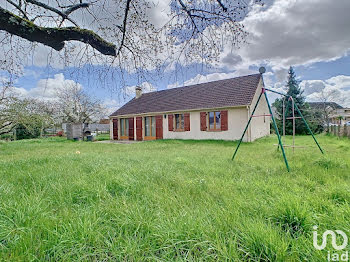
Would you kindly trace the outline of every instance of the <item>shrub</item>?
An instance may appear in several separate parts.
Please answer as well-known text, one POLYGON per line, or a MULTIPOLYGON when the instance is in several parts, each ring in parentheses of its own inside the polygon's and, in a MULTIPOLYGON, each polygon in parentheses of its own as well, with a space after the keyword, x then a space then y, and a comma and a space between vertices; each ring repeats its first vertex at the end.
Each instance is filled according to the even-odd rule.
POLYGON ((0 136, 0 140, 13 140, 13 134, 11 133, 9 134, 4 134, 0 136))
POLYGON ((40 137, 40 128, 36 127, 29 129, 25 126, 21 124, 17 126, 16 131, 16 139, 18 140, 25 139, 29 139, 36 138, 40 137))

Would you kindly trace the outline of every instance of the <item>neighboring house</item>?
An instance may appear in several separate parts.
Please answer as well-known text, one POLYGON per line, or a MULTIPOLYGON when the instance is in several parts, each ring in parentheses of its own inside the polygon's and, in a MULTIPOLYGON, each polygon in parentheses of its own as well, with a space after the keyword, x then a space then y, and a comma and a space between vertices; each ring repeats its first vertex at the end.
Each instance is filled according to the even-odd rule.
MULTIPOLYGON (((263 88, 263 78, 259 73, 235 78, 164 90, 143 94, 140 87, 136 87, 136 97, 124 105, 110 116, 111 139, 132 140, 177 139, 207 139, 236 140, 240 139, 254 106, 263 88)), ((251 141, 270 134, 270 116, 253 117, 244 140, 251 141)), ((263 96, 256 111, 255 115, 269 115, 266 101, 263 96)))
POLYGON ((320 112, 322 115, 326 112, 329 123, 341 125, 343 125, 347 122, 350 121, 350 108, 344 108, 340 105, 334 102, 308 102, 311 108, 314 112, 320 112))
POLYGON ((107 117, 106 119, 100 119, 99 124, 108 124, 108 126, 110 121, 107 117))

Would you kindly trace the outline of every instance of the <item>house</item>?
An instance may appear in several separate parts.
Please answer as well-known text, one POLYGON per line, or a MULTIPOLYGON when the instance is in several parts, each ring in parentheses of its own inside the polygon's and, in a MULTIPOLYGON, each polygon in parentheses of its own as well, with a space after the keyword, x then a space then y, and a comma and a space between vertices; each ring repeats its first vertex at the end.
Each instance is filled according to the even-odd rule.
POLYGON ((320 112, 322 114, 327 114, 327 116, 329 123, 340 125, 344 125, 346 122, 350 121, 350 108, 345 108, 338 104, 334 102, 308 102, 312 111, 316 112, 320 112))
MULTIPOLYGON (((138 140, 171 139, 205 139, 236 140, 240 139, 256 101, 263 89, 263 79, 261 74, 256 74, 234 78, 176 88, 142 94, 142 88, 136 87, 136 97, 110 115, 110 132, 112 140, 138 140)), ((260 102, 255 114, 263 116, 253 118, 243 141, 251 141, 270 134, 270 120, 268 107, 264 97, 260 102)))

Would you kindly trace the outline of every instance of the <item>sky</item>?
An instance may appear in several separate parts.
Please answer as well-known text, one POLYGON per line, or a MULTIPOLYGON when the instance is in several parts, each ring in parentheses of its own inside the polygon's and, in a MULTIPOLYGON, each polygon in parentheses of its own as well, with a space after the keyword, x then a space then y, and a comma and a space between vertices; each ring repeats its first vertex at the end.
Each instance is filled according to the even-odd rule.
MULTIPOLYGON (((138 78, 134 72, 124 72, 125 78, 123 92, 119 92, 111 86, 102 83, 101 76, 93 69, 101 67, 97 64, 83 66, 90 72, 88 77, 78 77, 77 68, 51 64, 47 66, 47 52, 41 52, 29 63, 24 66, 22 75, 15 80, 14 85, 22 95, 46 99, 51 99, 55 97, 55 90, 67 84, 79 84, 84 90, 100 100, 112 112, 133 97, 135 86, 142 86, 144 91, 147 92, 217 80, 257 73, 260 66, 266 67, 267 71, 264 75, 264 80, 267 87, 281 91, 285 90, 285 84, 289 66, 293 66, 308 101, 318 101, 325 99, 337 102, 346 107, 350 107, 350 36, 348 32, 350 27, 350 17, 348 13, 350 6, 350 0, 266 0, 264 6, 254 6, 242 21, 248 33, 246 42, 237 48, 224 48, 218 57, 218 62, 203 67, 200 63, 184 64, 180 62, 166 65, 165 71, 160 74, 151 70, 147 80, 138 78)), ((157 1, 150 18, 157 23, 162 23, 169 5, 169 1, 157 1)), ((278 97, 272 94, 272 100, 278 97)), ((106 74, 105 79, 111 77, 106 74)))

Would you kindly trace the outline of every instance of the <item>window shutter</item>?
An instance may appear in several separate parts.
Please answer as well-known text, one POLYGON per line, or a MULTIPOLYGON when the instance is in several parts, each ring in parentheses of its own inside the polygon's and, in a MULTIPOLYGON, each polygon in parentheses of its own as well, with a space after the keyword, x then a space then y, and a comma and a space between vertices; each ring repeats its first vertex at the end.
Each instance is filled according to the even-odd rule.
POLYGON ((169 131, 173 131, 173 115, 170 115, 169 113, 168 118, 168 129, 169 131))
POLYGON ((163 116, 161 115, 157 115, 156 118, 156 139, 163 139, 163 116))
POLYGON ((130 118, 128 119, 129 123, 129 140, 134 140, 134 118, 130 118))
POLYGON ((220 113, 221 117, 221 130, 223 131, 227 131, 228 129, 228 112, 226 109, 225 111, 221 111, 220 113))
POLYGON ((136 140, 141 141, 142 141, 142 117, 136 117, 136 140))
POLYGON ((114 119, 112 120, 113 122, 113 138, 114 140, 118 140, 118 119, 114 119))
POLYGON ((185 113, 184 116, 184 130, 186 131, 190 131, 190 113, 185 113))
POLYGON ((207 123, 206 119, 207 113, 205 112, 200 112, 200 130, 202 131, 206 131, 207 129, 207 125, 206 121, 207 123))

